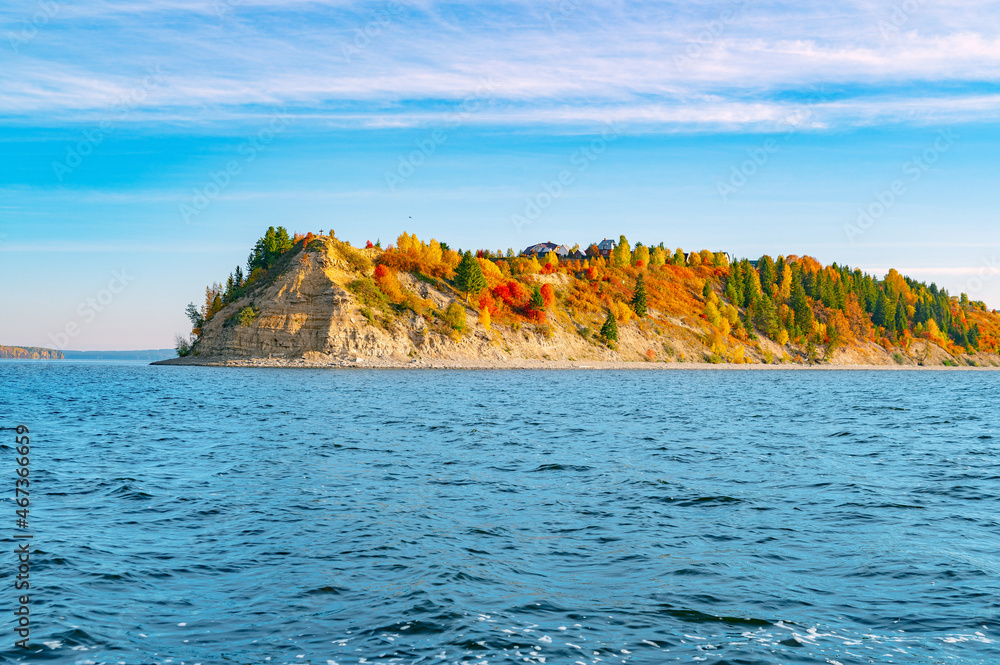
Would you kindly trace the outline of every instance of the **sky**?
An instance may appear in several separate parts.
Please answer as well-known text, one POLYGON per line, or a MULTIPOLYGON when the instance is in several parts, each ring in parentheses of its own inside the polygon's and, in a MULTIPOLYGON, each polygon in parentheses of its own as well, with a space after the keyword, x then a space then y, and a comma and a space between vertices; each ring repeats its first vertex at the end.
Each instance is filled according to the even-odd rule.
POLYGON ((355 244, 393 241, 403 230, 463 248, 518 249, 543 241, 585 245, 609 237, 689 249, 725 250, 741 257, 805 254, 883 275, 890 268, 1000 307, 1000 14, 994 2, 767 2, 760 0, 657 2, 542 0, 484 3, 303 0, 7 0, 0 8, 0 344, 86 350, 168 348, 191 327, 182 311, 245 260, 254 241, 271 224, 297 232, 328 230, 355 244))

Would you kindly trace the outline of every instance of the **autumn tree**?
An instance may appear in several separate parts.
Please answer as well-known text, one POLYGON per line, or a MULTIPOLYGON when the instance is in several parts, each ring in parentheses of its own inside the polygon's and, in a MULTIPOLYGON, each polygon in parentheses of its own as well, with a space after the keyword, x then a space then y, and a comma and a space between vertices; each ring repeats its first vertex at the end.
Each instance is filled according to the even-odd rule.
POLYGON ((640 273, 637 278, 635 289, 631 303, 633 309, 638 317, 642 318, 647 315, 647 296, 644 276, 640 273))
POLYGON ((553 286, 547 283, 542 285, 539 291, 542 297, 543 306, 547 308, 552 306, 555 300, 555 294, 553 286))
POLYGON ((632 265, 647 267, 650 265, 650 250, 645 245, 637 242, 632 258, 632 265))
POLYGON ((476 294, 486 288, 487 283, 483 275, 481 267, 477 259, 467 250, 464 255, 456 270, 455 284, 458 289, 465 292, 467 303, 470 294, 476 294))
POLYGON ((632 255, 631 248, 627 239, 624 235, 621 235, 618 245, 615 248, 612 253, 613 265, 615 267, 621 267, 631 265, 632 255))

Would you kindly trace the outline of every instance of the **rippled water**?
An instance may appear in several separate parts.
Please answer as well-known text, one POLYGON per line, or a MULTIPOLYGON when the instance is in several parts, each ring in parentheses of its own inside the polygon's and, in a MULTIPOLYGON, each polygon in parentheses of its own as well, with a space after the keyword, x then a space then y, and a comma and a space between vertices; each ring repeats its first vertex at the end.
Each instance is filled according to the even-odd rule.
MULTIPOLYGON (((33 431, 33 653, 15 650, 11 614, 5 614, 0 655, 14 661, 82 663, 668 663, 1000 663, 1000 414, 1000 373, 739 372, 525 372, 264 370, 158 367, 131 364, 7 362, 0 365, 0 425, 27 423, 33 431)), ((0 559, 0 604, 12 605, 13 554, 0 559)), ((13 432, 3 431, 6 482, 13 491, 13 432)), ((15 507, 7 497, 0 532, 11 550, 15 507)))

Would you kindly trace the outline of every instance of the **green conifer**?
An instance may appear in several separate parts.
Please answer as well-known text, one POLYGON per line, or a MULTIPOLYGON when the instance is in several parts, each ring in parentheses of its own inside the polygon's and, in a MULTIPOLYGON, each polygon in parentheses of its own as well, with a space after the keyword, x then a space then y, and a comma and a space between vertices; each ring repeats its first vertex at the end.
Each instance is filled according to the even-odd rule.
POLYGON ((642 318, 647 315, 647 295, 643 276, 641 273, 637 278, 636 285, 632 301, 632 307, 638 317, 642 318))
POLYGON ((478 293, 486 288, 487 284, 478 261, 468 249, 464 254, 456 270, 455 284, 458 289, 466 293, 466 300, 468 303, 469 293, 478 293))
POLYGON ((610 311, 609 311, 605 322, 601 329, 600 334, 603 339, 607 342, 616 342, 618 339, 618 332, 617 323, 614 314, 610 311))

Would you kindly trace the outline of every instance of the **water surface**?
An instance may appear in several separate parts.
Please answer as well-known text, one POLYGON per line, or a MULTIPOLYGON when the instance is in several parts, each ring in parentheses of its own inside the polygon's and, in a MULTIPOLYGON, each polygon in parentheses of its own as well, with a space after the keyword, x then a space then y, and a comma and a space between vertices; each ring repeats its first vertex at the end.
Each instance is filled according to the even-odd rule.
MULTIPOLYGON (((0 363, 0 424, 26 423, 32 428, 33 653, 13 649, 13 622, 5 618, 0 655, 15 662, 104 663, 709 663, 999 663, 1000 557, 1000 374, 916 372, 670 372, 258 370, 62 362, 0 363)), ((8 491, 13 494, 13 433, 0 431, 8 491)), ((0 567, 5 607, 13 601, 13 554, 0 567)), ((15 506, 7 497, 8 528, 1 532, 11 549, 15 506)))

